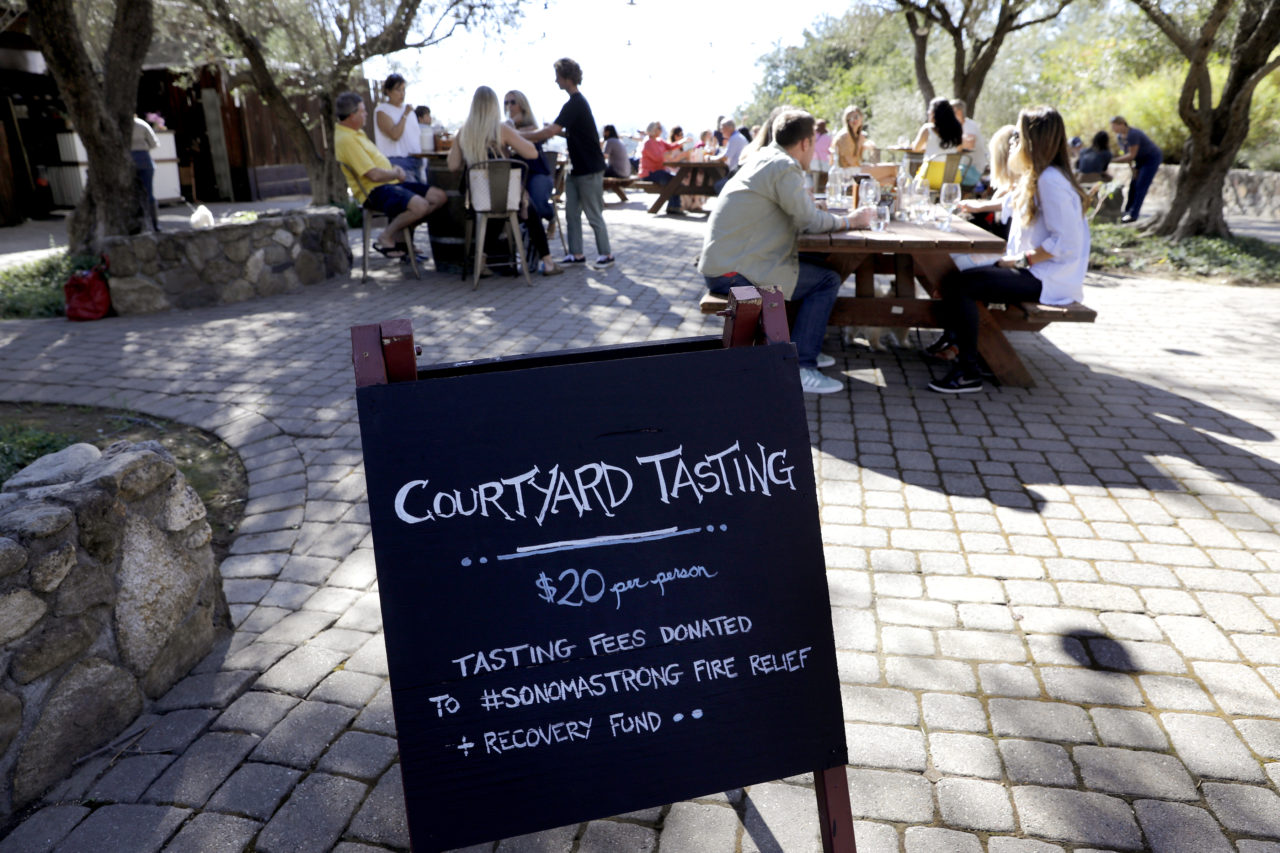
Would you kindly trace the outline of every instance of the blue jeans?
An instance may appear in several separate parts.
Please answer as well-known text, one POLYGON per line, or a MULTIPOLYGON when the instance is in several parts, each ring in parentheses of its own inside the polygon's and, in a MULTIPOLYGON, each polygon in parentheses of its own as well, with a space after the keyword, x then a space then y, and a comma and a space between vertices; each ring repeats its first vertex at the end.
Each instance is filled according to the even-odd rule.
POLYGON ((527 185, 531 208, 540 216, 546 219, 551 219, 554 215, 550 198, 553 186, 552 176, 547 174, 534 174, 529 177, 527 185))
POLYGON ((611 254, 608 232, 603 216, 603 171, 580 175, 571 172, 566 179, 565 197, 567 246, 570 253, 576 256, 583 254, 583 235, 581 217, 584 213, 593 230, 598 254, 605 257, 611 254))
POLYGON ((408 182, 423 183, 421 172, 422 159, 411 157, 389 157, 388 159, 392 165, 401 167, 406 173, 408 182))
POLYGON ((1138 218, 1145 197, 1163 159, 1157 159, 1153 162, 1146 162, 1139 166, 1135 165, 1135 171, 1127 195, 1124 213, 1131 215, 1134 219, 1138 218))
MULTIPOLYGON (((824 267, 801 261, 796 287, 789 301, 797 305, 795 320, 789 335, 797 350, 799 368, 817 368, 816 360, 826 333, 829 318, 841 284, 841 277, 834 271, 824 267)), ((739 272, 715 277, 705 276, 709 291, 719 295, 727 295, 731 287, 754 285, 739 272)))

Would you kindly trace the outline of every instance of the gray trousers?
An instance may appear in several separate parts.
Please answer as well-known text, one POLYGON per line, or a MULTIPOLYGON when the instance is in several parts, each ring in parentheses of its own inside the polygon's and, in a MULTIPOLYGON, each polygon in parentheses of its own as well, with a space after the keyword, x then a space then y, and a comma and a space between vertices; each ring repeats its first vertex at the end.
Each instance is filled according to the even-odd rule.
POLYGON ((608 232, 603 216, 603 171, 579 175, 571 172, 567 177, 565 191, 566 230, 568 251, 574 255, 583 255, 583 234, 580 214, 584 213, 594 233, 598 255, 611 255, 608 232))

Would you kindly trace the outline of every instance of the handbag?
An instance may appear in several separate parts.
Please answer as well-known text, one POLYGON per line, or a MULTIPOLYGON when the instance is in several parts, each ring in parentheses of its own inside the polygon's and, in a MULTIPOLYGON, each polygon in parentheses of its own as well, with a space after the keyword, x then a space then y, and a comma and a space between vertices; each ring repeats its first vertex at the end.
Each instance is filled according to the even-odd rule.
POLYGON ((65 311, 68 320, 77 321, 88 321, 100 319, 107 315, 111 307, 109 291, 106 280, 106 268, 100 264, 90 269, 73 272, 64 285, 65 311))

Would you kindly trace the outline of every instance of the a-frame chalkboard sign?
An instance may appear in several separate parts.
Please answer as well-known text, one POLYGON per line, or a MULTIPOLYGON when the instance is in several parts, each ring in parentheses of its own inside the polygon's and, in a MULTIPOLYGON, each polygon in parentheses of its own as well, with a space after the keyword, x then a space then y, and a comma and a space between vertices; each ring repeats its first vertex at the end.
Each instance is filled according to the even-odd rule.
POLYGON ((413 371, 412 333, 406 320, 352 329, 368 496, 410 834, 415 851, 438 851, 616 814, 814 771, 825 846, 828 851, 854 851, 845 778, 846 746, 808 436, 792 344, 724 348, 717 339, 696 339, 467 363, 413 371))

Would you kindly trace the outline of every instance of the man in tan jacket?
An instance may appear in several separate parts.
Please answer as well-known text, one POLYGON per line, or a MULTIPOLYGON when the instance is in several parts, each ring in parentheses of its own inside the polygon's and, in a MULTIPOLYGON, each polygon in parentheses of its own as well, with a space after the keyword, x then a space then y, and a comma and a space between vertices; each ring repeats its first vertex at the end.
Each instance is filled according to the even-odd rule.
POLYGON ((819 368, 832 366, 835 359, 820 352, 828 321, 842 278, 832 270, 800 260, 797 245, 798 232, 818 233, 867 228, 876 211, 862 208, 849 216, 838 216, 817 208, 805 188, 804 176, 813 158, 815 142, 815 119, 805 111, 785 111, 773 121, 774 141, 748 160, 720 192, 705 237, 699 266, 712 293, 727 294, 732 286, 748 285, 780 289, 786 299, 799 305, 790 337, 796 346, 803 390, 809 393, 832 393, 844 389, 844 383, 820 373, 819 368))

